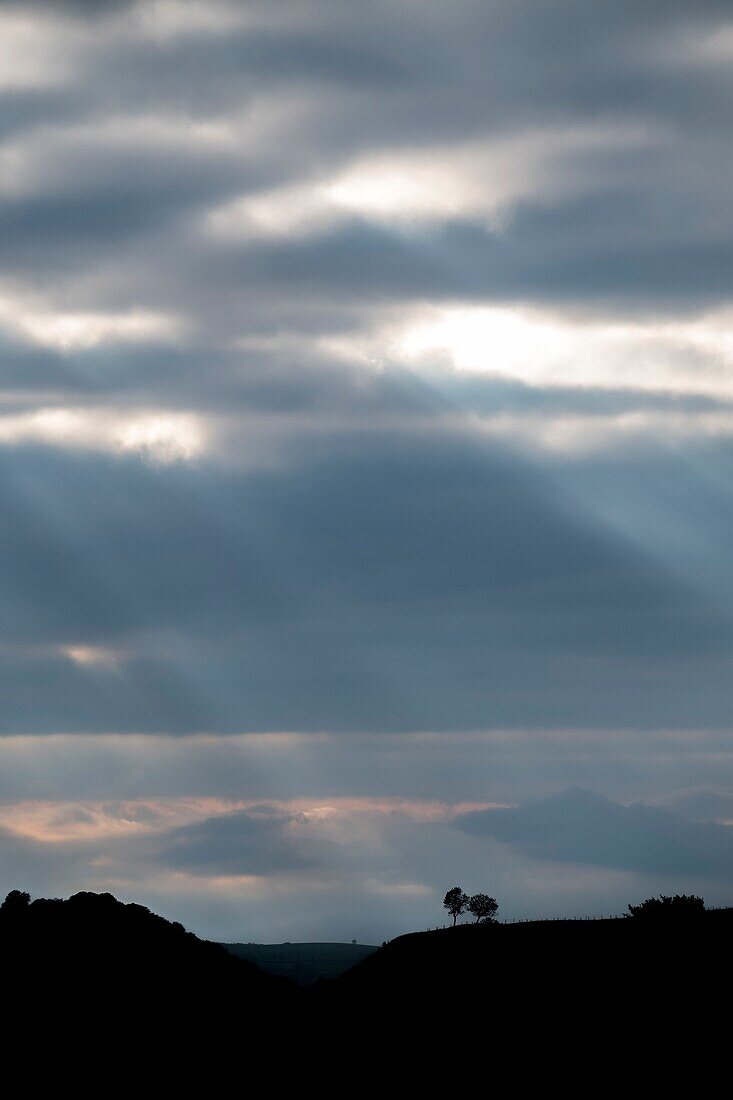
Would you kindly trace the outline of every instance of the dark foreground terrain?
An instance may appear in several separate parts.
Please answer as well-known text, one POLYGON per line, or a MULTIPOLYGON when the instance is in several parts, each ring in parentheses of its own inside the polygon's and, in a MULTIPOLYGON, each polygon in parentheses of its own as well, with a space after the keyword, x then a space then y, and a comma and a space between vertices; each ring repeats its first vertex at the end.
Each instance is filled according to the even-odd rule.
POLYGON ((728 1007, 733 910, 708 911, 690 919, 532 922, 512 925, 476 925, 403 936, 376 951, 337 979, 304 986, 272 975, 136 905, 124 905, 109 895, 79 894, 67 900, 8 901, 0 912, 0 962, 9 1025, 4 1035, 8 1058, 30 1049, 22 1065, 33 1080, 111 1082, 151 1094, 164 1087, 217 1088, 235 1070, 243 1091, 255 1072, 276 1087, 315 1087, 328 1093, 361 1089, 448 1088, 452 1079, 457 1092, 483 1078, 482 1091, 558 1087, 575 1095, 593 1096, 613 1085, 635 1095, 648 1089, 705 1087, 705 1081, 729 1051, 728 1007))

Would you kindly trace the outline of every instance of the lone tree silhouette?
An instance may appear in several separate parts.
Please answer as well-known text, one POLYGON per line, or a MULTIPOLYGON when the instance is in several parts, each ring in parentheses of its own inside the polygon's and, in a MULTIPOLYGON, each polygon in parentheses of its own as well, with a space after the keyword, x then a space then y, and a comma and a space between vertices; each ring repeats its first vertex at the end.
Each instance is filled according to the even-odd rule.
POLYGON ((493 921, 495 913, 498 909, 498 904, 495 899, 483 893, 480 893, 473 896, 468 900, 467 911, 471 913, 476 918, 475 923, 488 923, 493 921))
POLYGON ((703 898, 695 895, 681 895, 667 896, 661 895, 657 898, 649 898, 636 906, 629 904, 628 908, 631 916, 636 919, 662 919, 683 917, 683 918, 699 916, 705 911, 703 898))
POLYGON ((457 886, 447 891, 445 895, 443 905, 453 917, 453 927, 456 923, 457 917, 467 910, 470 899, 464 892, 461 887, 457 886))

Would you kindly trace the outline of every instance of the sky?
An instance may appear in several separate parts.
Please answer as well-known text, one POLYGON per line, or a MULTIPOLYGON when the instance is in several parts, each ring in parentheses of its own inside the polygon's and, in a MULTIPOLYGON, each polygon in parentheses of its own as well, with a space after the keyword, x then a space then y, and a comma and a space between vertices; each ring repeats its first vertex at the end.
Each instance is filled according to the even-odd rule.
POLYGON ((733 902, 733 575, 733 115, 733 14, 729 0, 240 0, 0 0, 0 887, 56 897, 90 888, 142 903, 208 937, 244 941, 382 939, 443 923, 442 896, 451 885, 496 896, 502 917, 612 913, 656 892, 697 892, 716 905, 733 902))

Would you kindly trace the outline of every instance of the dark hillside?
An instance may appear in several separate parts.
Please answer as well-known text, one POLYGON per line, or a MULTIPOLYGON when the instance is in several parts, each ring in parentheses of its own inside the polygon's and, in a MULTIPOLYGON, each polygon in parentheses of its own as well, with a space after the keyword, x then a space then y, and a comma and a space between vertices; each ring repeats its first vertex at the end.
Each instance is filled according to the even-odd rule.
POLYGON ((511 924, 468 924, 446 929, 405 935, 392 941, 349 970, 334 986, 340 996, 354 995, 365 996, 373 990, 400 990, 402 996, 436 995, 447 986, 461 984, 469 994, 472 984, 487 980, 507 998, 521 996, 527 982, 530 986, 551 982, 555 989, 572 979, 576 993, 583 984, 595 985, 605 978, 611 991, 626 973, 633 971, 635 983, 653 976, 662 981, 666 972, 676 982, 699 973, 703 963, 719 974, 729 964, 728 957, 733 928, 733 909, 705 911, 699 918, 683 921, 671 919, 642 923, 629 918, 614 919, 529 921, 511 924))
POLYGON ((720 1008, 720 994, 729 988, 733 910, 704 912, 688 919, 530 922, 512 925, 469 925, 400 937, 365 958, 343 976, 305 988, 271 975, 136 905, 124 905, 109 895, 79 894, 65 901, 10 897, 0 912, 0 959, 11 1026, 5 1033, 7 1051, 25 1050, 29 1041, 44 1057, 25 1064, 59 1082, 70 1067, 107 1083, 145 1079, 146 1091, 182 1086, 219 1091, 235 1066, 245 1084, 265 1070, 271 1083, 298 1087, 318 1074, 319 1087, 345 1089, 357 1079, 362 1087, 390 1065, 392 1087, 433 1088, 456 1073, 489 1074, 492 1080, 534 1088, 561 1079, 566 1092, 572 1079, 578 1095, 594 1095, 599 1073, 623 1087, 633 1062, 635 1087, 658 1087, 665 1075, 703 1074, 728 1047, 727 1013, 720 1008))
POLYGON ((193 1027, 199 1042, 247 1029, 251 1034, 264 1028, 275 1012, 282 1021, 293 1014, 297 989, 286 980, 275 978, 248 962, 235 958, 219 945, 202 940, 139 905, 121 903, 109 894, 80 893, 66 900, 38 899, 29 904, 11 894, 0 912, 0 959, 5 989, 11 989, 16 1021, 45 1019, 59 1040, 73 1023, 74 1035, 83 1035, 91 1050, 132 1028, 138 1043, 165 1044, 193 1027))
POLYGON ((361 1020, 379 1019, 382 1029, 411 1027, 419 1035, 439 1024, 444 1034, 479 1051, 490 1040, 495 1057, 504 1058, 520 1043, 530 1044, 534 1057, 554 1058, 571 1043, 588 1057, 616 1058, 618 1049, 646 1058, 658 1043, 682 1042, 678 1054, 704 1045, 712 1052, 721 1041, 727 1018, 719 1009, 719 994, 730 985, 733 909, 705 912, 698 919, 641 923, 631 919, 471 925, 403 936, 386 945, 333 983, 322 983, 318 989, 326 1014, 361 1020))
POLYGON ((229 952, 239 958, 253 962, 269 973, 290 978, 300 984, 309 984, 321 978, 336 978, 376 951, 376 947, 362 944, 313 942, 315 943, 290 943, 270 944, 238 943, 222 944, 229 952))

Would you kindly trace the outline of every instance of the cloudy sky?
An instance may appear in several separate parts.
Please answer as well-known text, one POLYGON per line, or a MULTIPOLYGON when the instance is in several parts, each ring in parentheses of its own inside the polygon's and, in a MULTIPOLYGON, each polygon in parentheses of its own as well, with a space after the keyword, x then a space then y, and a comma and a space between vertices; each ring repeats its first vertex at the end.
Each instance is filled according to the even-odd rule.
POLYGON ((440 922, 442 893, 454 883, 495 894, 505 916, 613 912, 658 890, 692 890, 719 904, 733 898, 733 753, 733 497, 733 14, 729 0, 184 0, 0 2, 0 887, 57 895, 92 888, 144 903, 208 936, 235 939, 381 939, 440 922))

